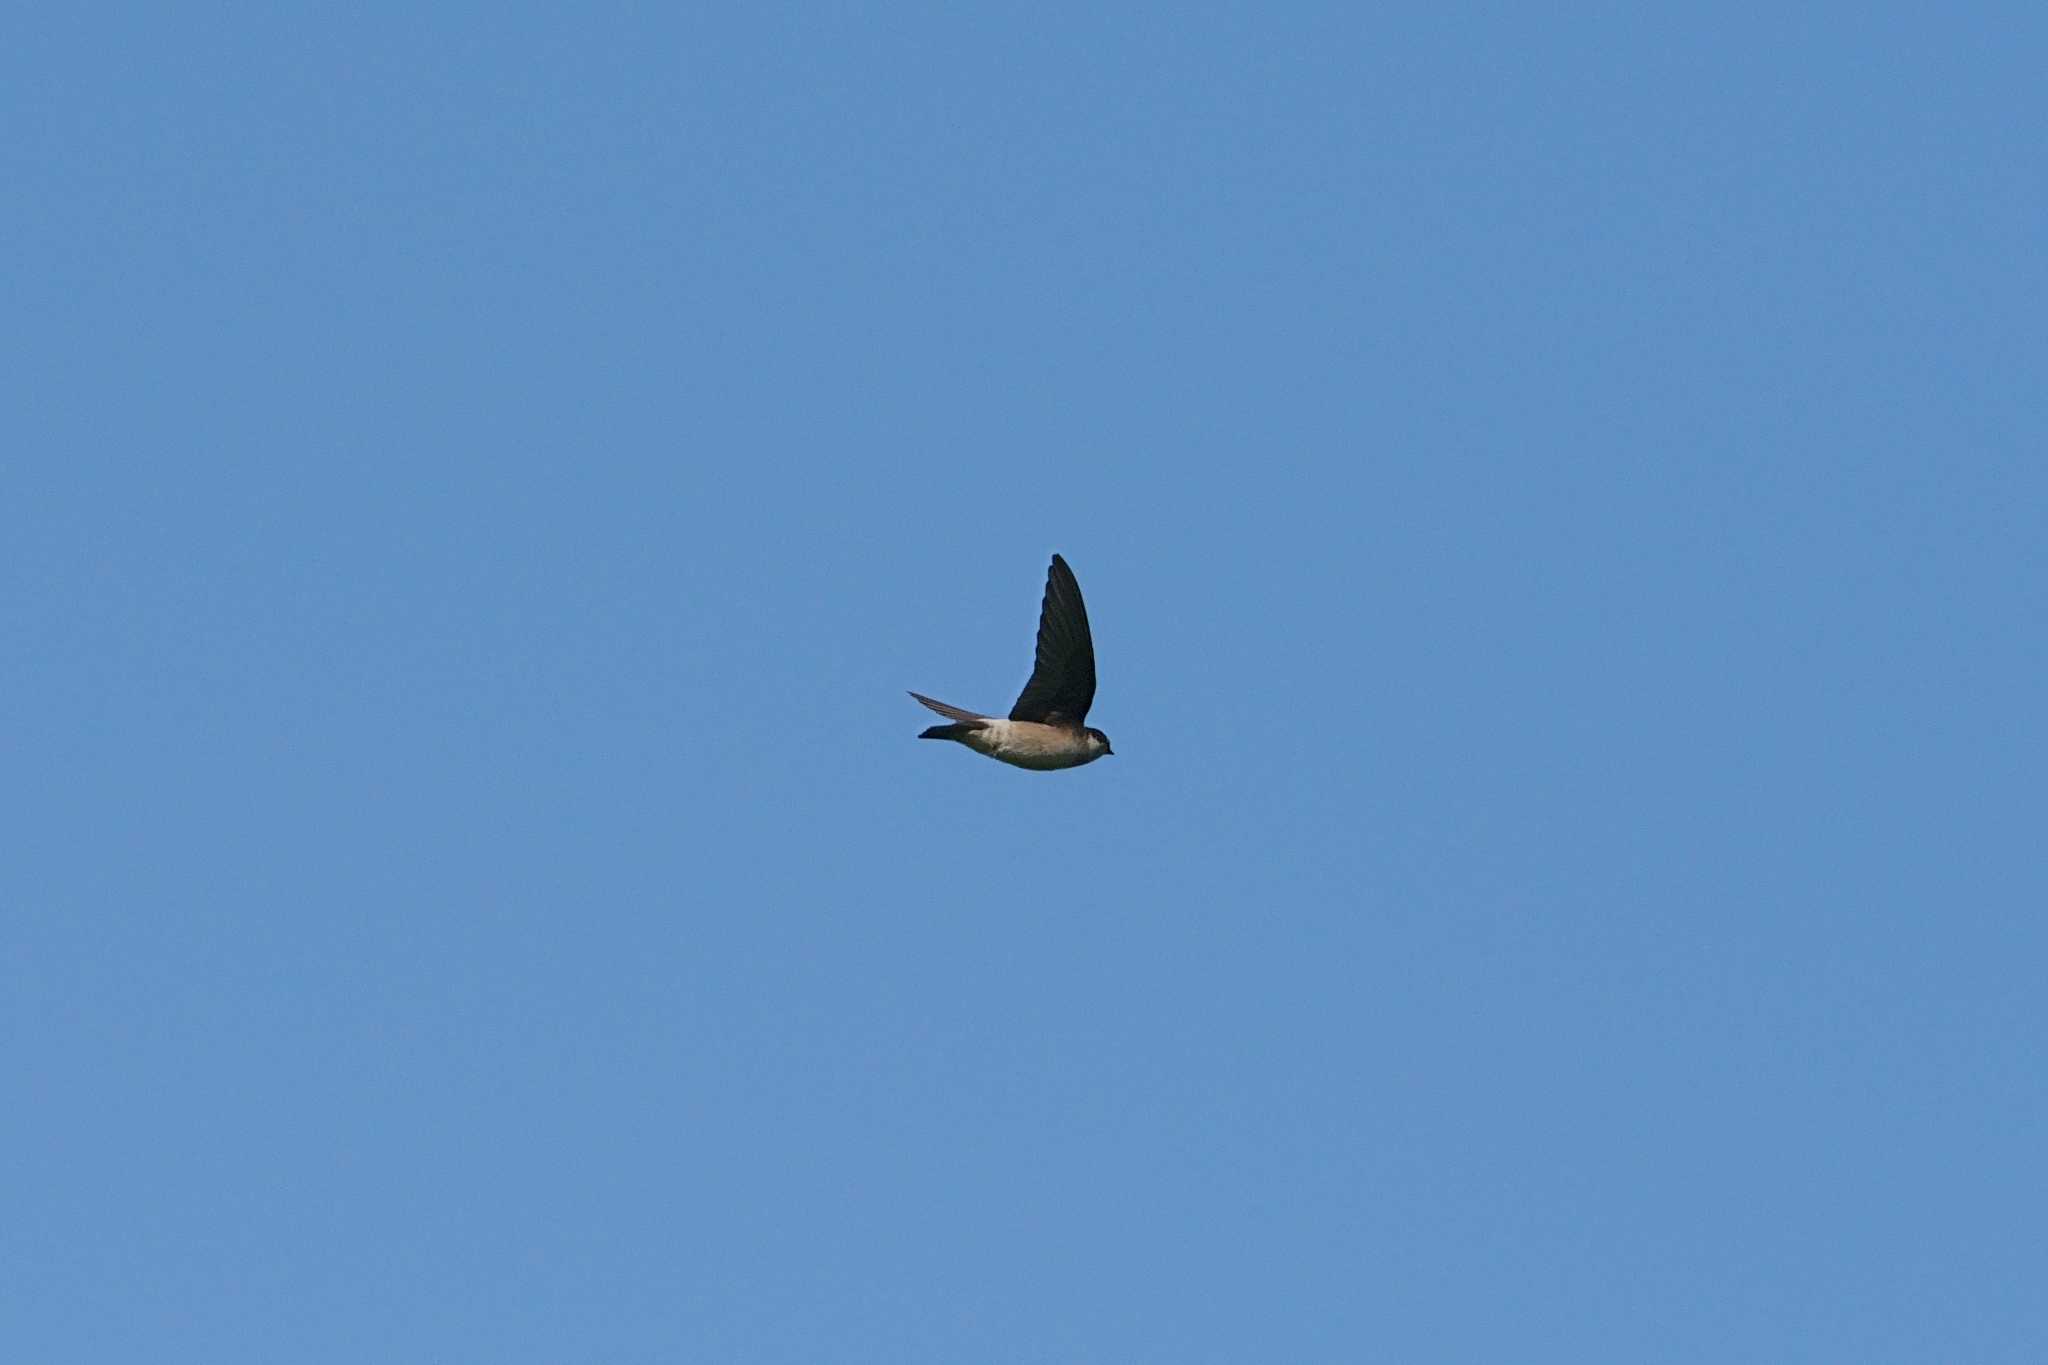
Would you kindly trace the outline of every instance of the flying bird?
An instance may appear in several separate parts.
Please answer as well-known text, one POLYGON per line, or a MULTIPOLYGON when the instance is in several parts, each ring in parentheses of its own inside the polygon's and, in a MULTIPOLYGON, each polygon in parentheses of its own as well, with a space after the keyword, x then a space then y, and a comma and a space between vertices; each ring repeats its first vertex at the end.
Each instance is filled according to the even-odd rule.
POLYGON ((1039 621, 1034 670, 1007 719, 980 715, 910 691, 909 696, 953 722, 924 729, 919 738, 954 740, 981 754, 1033 771, 1077 767, 1114 752, 1103 731, 1083 725, 1096 689, 1095 660, 1087 614, 1076 578, 1060 554, 1052 555, 1039 621))

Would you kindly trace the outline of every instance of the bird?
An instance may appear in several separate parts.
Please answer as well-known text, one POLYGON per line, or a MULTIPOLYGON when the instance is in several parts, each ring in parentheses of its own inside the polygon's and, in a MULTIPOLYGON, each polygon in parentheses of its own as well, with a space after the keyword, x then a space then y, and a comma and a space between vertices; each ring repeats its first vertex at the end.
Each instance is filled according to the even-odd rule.
POLYGON ((1040 615, 1033 672, 1007 718, 984 716, 911 691, 910 697, 953 722, 925 729, 919 738, 953 740, 979 753, 1020 768, 1044 771, 1076 767, 1114 753, 1106 733, 1083 724, 1096 692, 1095 659, 1088 617, 1078 584, 1066 561, 1056 552, 1051 559, 1040 615))

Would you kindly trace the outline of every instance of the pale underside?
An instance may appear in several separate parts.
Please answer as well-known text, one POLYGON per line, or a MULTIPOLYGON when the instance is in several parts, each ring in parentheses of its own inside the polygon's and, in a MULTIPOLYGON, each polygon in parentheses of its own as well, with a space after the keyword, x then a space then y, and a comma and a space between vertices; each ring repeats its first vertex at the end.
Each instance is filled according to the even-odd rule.
POLYGON ((1036 770, 1053 770, 1081 766, 1099 755, 1100 751, 1089 744, 1086 736, 1077 730, 1036 723, 991 718, 980 727, 957 735, 957 741, 978 752, 1018 767, 1036 770))

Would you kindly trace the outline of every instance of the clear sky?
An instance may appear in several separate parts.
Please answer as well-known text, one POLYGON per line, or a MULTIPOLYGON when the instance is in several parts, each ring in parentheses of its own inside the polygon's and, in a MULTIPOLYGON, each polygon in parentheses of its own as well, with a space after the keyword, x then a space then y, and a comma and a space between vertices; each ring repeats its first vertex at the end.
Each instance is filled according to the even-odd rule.
POLYGON ((35 8, 5 21, 0 649, 0 1356, 19 1362, 2038 1362, 2048 1357, 2043 551, 2048 541, 2048 23, 2039 7, 1605 6, 447 6, 35 8), (1000 712, 1023 685, 1047 559, 1057 549, 1088 595, 1113 757, 1072 773, 1025 773, 934 743, 905 688, 1000 712))

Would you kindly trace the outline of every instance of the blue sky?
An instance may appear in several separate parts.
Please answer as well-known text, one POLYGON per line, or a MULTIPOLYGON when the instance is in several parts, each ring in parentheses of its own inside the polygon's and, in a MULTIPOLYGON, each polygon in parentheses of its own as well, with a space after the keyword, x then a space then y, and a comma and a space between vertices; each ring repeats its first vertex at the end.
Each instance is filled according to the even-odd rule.
POLYGON ((7 858, 0 860, 0 1348, 22 1361, 2039 1361, 2048 1350, 2041 821, 2047 275, 2038 10, 1280 6, 446 7, 290 12, 52 10, 7 21, 1 549, 7 858), (1047 556, 1059 550, 1089 596, 1112 758, 1072 773, 1026 774, 932 743, 907 688, 998 711, 1023 683, 1047 556))

